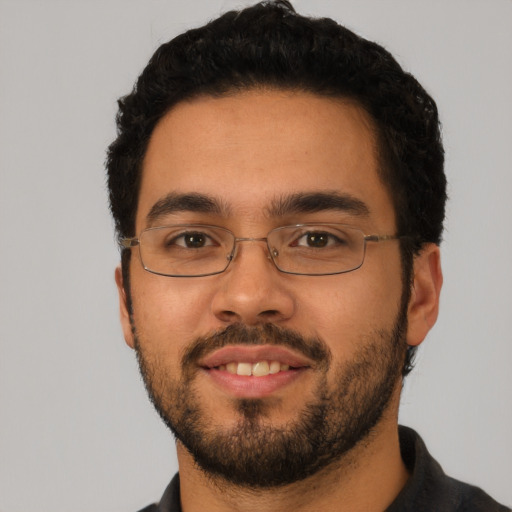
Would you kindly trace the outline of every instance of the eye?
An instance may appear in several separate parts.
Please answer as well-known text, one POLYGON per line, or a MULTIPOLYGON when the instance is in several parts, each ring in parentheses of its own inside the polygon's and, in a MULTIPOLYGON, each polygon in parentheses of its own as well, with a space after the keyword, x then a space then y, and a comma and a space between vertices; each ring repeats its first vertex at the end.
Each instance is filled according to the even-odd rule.
POLYGON ((204 247, 217 245, 212 238, 203 232, 196 231, 194 232, 190 232, 182 233, 167 240, 166 245, 169 246, 178 246, 186 248, 195 249, 199 249, 204 247))
POLYGON ((323 231, 310 231, 303 234, 292 243, 291 246, 300 247, 307 247, 321 249, 321 248, 337 246, 342 245, 347 242, 342 238, 331 233, 323 231))

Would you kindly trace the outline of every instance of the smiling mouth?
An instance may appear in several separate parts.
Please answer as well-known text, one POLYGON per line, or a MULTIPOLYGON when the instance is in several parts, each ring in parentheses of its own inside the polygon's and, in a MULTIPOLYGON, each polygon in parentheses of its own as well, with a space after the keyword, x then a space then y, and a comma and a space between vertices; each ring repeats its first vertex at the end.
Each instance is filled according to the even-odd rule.
POLYGON ((250 346, 242 345, 230 345, 216 351, 199 361, 199 366, 215 386, 232 397, 261 399, 272 395, 289 386, 308 370, 312 368, 313 361, 301 355, 281 346, 261 345, 250 346))
POLYGON ((233 361, 226 364, 222 364, 213 368, 219 371, 227 372, 233 375, 245 376, 262 377, 275 374, 295 369, 288 365, 275 360, 268 361, 263 360, 254 363, 246 362, 239 362, 233 361))

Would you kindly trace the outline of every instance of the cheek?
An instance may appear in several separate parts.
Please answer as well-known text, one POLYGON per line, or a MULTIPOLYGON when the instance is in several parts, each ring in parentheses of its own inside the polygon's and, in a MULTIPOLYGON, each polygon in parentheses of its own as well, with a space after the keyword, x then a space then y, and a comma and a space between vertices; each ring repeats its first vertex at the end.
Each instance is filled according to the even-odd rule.
POLYGON ((324 281, 319 279, 304 286, 307 292, 298 302, 300 306, 299 315, 301 327, 322 338, 330 346, 334 358, 340 360, 348 360, 360 346, 374 336, 377 331, 389 331, 393 329, 400 309, 402 290, 400 269, 387 269, 381 268, 379 272, 368 272, 362 268, 358 271, 329 278, 324 281), (366 279, 366 275, 372 275, 373 279, 366 279))
POLYGON ((132 275, 132 291, 134 322, 140 339, 150 351, 152 347, 162 355, 172 353, 174 357, 198 335, 203 335, 211 330, 208 326, 208 315, 210 308, 211 298, 204 286, 200 283, 191 279, 174 279, 150 274, 146 272, 139 276, 136 269, 132 275))

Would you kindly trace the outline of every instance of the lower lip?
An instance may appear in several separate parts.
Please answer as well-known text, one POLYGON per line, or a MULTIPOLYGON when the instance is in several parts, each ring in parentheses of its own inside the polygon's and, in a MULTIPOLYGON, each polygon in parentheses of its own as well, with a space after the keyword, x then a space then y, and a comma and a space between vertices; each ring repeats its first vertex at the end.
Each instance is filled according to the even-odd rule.
POLYGON ((270 374, 266 376, 257 377, 253 376, 242 376, 214 369, 202 369, 206 373, 213 382, 213 383, 232 396, 239 398, 263 398, 273 394, 288 386, 303 375, 307 368, 302 368, 279 372, 275 374, 270 374))

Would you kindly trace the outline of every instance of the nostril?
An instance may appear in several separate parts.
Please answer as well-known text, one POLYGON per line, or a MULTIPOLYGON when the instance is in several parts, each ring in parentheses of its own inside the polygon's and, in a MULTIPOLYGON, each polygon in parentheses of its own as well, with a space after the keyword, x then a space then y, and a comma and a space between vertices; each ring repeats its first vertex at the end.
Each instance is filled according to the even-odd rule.
POLYGON ((228 310, 222 310, 218 315, 218 316, 222 321, 230 323, 236 322, 240 322, 241 321, 241 317, 236 313, 232 311, 228 310))
POLYGON ((279 315, 279 311, 277 310, 265 310, 260 313, 259 316, 266 317, 273 317, 279 315))

